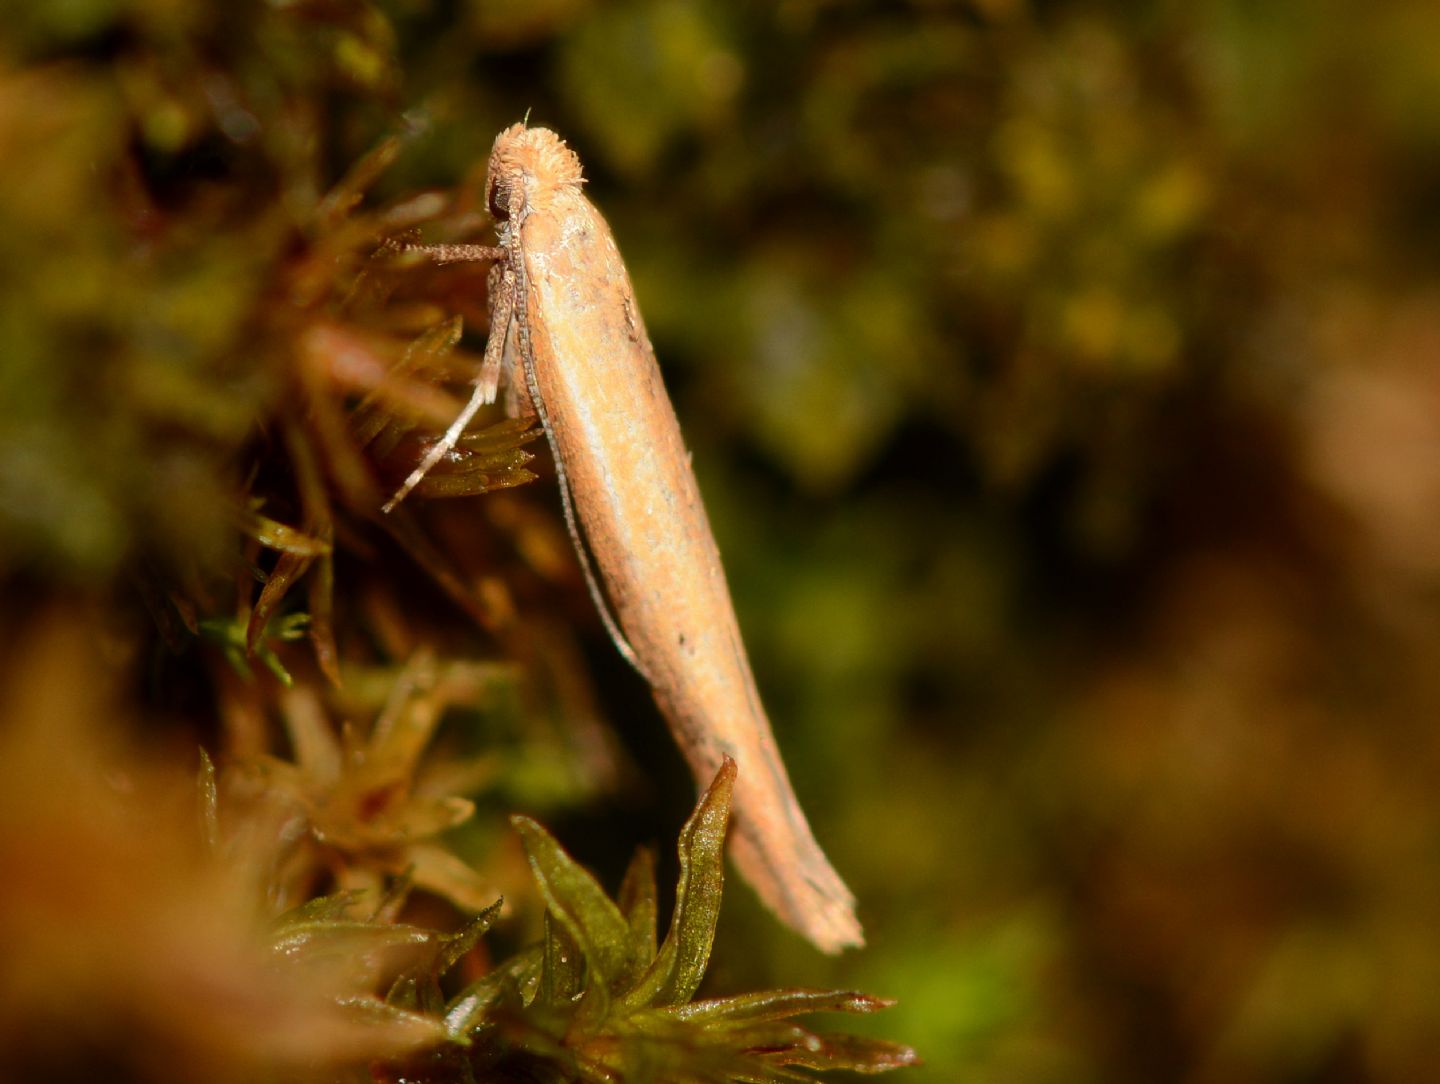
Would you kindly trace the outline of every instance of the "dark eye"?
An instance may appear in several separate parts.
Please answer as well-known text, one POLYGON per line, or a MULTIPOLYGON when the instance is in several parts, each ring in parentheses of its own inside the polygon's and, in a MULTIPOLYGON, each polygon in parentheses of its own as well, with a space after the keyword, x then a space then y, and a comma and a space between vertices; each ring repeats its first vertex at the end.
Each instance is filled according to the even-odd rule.
POLYGON ((503 221, 508 219, 509 190, 507 186, 503 185, 499 178, 495 178, 490 184, 487 201, 490 212, 496 221, 503 221))

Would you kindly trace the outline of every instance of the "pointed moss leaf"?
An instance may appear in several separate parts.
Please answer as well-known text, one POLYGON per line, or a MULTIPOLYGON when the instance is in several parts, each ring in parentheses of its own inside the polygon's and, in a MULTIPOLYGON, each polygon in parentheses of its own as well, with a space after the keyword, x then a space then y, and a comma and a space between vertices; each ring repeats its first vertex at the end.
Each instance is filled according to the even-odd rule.
POLYGON ((315 557, 287 552, 281 554, 274 567, 266 577, 262 590, 252 609, 246 628, 246 649, 253 653, 257 648, 280 604, 296 581, 307 572, 315 557))
POLYGON ((459 447, 475 452, 487 453, 520 447, 537 439, 544 433, 543 428, 535 425, 533 418, 506 419, 481 429, 468 431, 460 438, 459 447))
POLYGON ((679 1005, 689 1000, 699 986, 707 965, 720 908, 723 879, 723 848, 736 769, 735 761, 726 756, 717 775, 682 830, 677 850, 680 870, 674 915, 666 938, 656 958, 635 987, 624 996, 623 1007, 628 1010, 649 1006, 679 1005))
POLYGON ((534 460, 534 454, 522 448, 514 448, 491 452, 478 452, 462 446, 457 448, 446 463, 447 473, 466 473, 491 472, 498 473, 505 470, 516 469, 534 460))
MULTIPOLYGON (((537 474, 519 465, 492 471, 479 470, 462 473, 428 475, 413 488, 415 493, 428 499, 472 497, 503 489, 520 487, 536 479, 537 474)), ((522 462, 527 462, 531 457, 526 454, 522 462)))
MULTIPOLYGON (((409 343, 389 372, 390 380, 401 379, 416 371, 444 371, 444 357, 454 349, 465 326, 463 319, 455 315, 432 325, 409 343)), ((409 423, 395 417, 378 402, 380 395, 377 388, 361 400, 350 419, 350 427, 357 444, 363 448, 385 431, 390 439, 378 451, 389 452, 397 440, 411 429, 409 423)))
POLYGON ((479 911, 487 907, 496 894, 493 886, 460 857, 439 844, 424 842, 410 842, 406 849, 414 865, 415 886, 450 900, 463 911, 479 911))
POLYGON ((307 901, 285 912, 275 920, 276 933, 284 933, 294 928, 304 928, 313 923, 334 921, 343 918, 348 911, 365 893, 363 889, 351 889, 307 901))
POLYGON ((412 968, 429 955, 427 948, 435 936, 432 932, 414 927, 377 925, 357 922, 339 921, 311 923, 294 927, 274 941, 272 948, 275 957, 307 979, 328 984, 331 989, 354 994, 368 994, 378 983, 407 968, 412 968))
POLYGON ((887 1041, 843 1034, 810 1035, 811 1041, 787 1050, 777 1051, 769 1056, 776 1062, 820 1071, 843 1070, 856 1073, 875 1074, 924 1063, 912 1047, 887 1041))
POLYGON ((474 803, 468 799, 456 796, 447 796, 432 798, 413 796, 398 811, 392 821, 393 830, 399 835, 409 840, 423 839, 440 833, 463 823, 473 816, 475 808, 474 803))
POLYGON ((391 688, 385 704, 372 729, 367 759, 381 765, 400 778, 410 776, 438 726, 442 712, 434 694, 437 665, 434 650, 422 646, 412 656, 399 673, 391 688))
POLYGON ((515 973, 515 984, 520 996, 522 1005, 528 1008, 533 1004, 538 994, 540 982, 540 975, 543 968, 543 946, 536 945, 524 955, 523 964, 515 973))
POLYGON ((331 546, 327 541, 264 516, 250 509, 239 509, 236 513, 240 529, 268 548, 301 557, 314 557, 331 552, 331 546))
POLYGON ((606 895, 594 878, 568 855, 554 838, 536 822, 518 814, 510 819, 521 836, 529 861, 550 913, 575 942, 591 969, 591 981, 608 985, 623 973, 629 936, 629 927, 619 909, 606 895))
POLYGON ((385 998, 387 1004, 437 1015, 445 1010, 445 1001, 440 985, 440 978, 475 946, 499 915, 503 901, 497 901, 494 905, 472 918, 457 932, 447 935, 437 935, 434 940, 434 954, 400 976, 395 980, 385 998))
POLYGON ((353 164, 337 185, 327 193, 315 209, 316 226, 332 231, 361 201, 365 193, 392 164, 406 144, 408 132, 386 137, 353 164))
POLYGON ((452 1038, 459 1040, 468 1038, 471 1032, 484 1024, 487 1014, 506 994, 508 985, 513 986, 513 980, 500 972, 494 972, 470 987, 465 994, 451 1003, 444 1017, 446 1029, 452 1038))
POLYGON ((444 1016, 447 1031, 454 1037, 466 1036, 486 1023, 486 1017, 494 1007, 506 1002, 513 1004, 522 1002, 521 988, 526 976, 535 973, 540 965, 543 946, 533 946, 516 955, 494 970, 468 986, 447 1005, 444 1016))
POLYGON ((657 949, 657 893, 655 873, 655 857, 653 851, 642 847, 636 851, 623 879, 617 901, 630 929, 627 959, 627 980, 637 975, 654 960, 657 949))
POLYGON ((410 948, 431 942, 435 936, 432 932, 418 927, 397 925, 379 925, 366 922, 338 920, 322 920, 289 924, 272 942, 272 949, 276 955, 286 958, 306 959, 332 956, 338 958, 346 956, 410 948))
POLYGON ((433 1006, 427 1004, 427 991, 422 983, 412 975, 403 975, 395 979, 384 998, 385 1004, 407 1011, 422 1013, 433 1011, 433 1006))
POLYGON ((676 1018, 700 1022, 716 1020, 733 1021, 762 1021, 779 1020, 801 1014, 826 1012, 868 1013, 891 1007, 894 1001, 853 992, 798 989, 759 992, 680 1005, 669 1010, 676 1018))
POLYGON ((733 1052, 745 1061, 743 1067, 732 1069, 726 1080, 754 1082, 811 1081, 813 1077, 796 1073, 795 1068, 813 1071, 845 1070, 863 1073, 879 1073, 917 1063, 913 1050, 893 1044, 844 1036, 819 1035, 797 1025, 773 1021, 728 1028, 708 1027, 698 1033, 702 1041, 733 1052))
POLYGON ((381 1028, 404 1036, 414 1046, 444 1041, 447 1037, 442 1021, 387 1004, 377 998, 366 996, 338 998, 337 1003, 346 1015, 369 1028, 381 1028))
POLYGON ((488 932, 498 918, 503 908, 503 898, 497 898, 495 903, 472 918, 456 933, 442 939, 442 948, 437 961, 438 973, 443 974, 456 964, 477 945, 481 937, 488 932))
POLYGON ((540 1000, 542 1005, 559 1008, 568 1007, 582 990, 584 979, 584 957, 575 941, 551 912, 547 912, 544 919, 543 958, 541 975, 540 1000))
POLYGON ((450 355, 462 336, 464 326, 462 317, 457 314, 441 320, 427 329, 408 345, 401 358, 392 369, 392 375, 407 374, 418 371, 426 373, 443 374, 445 358, 450 355))
POLYGON ((398 917, 413 890, 414 884, 413 875, 414 869, 413 864, 396 877, 380 897, 371 916, 371 920, 376 922, 393 923, 398 917))
POLYGON ((812 1041, 808 1033, 793 1025, 766 1024, 737 1031, 702 1027, 675 1019, 664 1010, 641 1010, 626 1019, 619 1047, 605 1056, 605 1063, 625 1074, 625 1080, 702 1082, 708 1084, 809 1082, 814 1080, 782 1065, 767 1059, 773 1050, 788 1050, 796 1044, 812 1041))

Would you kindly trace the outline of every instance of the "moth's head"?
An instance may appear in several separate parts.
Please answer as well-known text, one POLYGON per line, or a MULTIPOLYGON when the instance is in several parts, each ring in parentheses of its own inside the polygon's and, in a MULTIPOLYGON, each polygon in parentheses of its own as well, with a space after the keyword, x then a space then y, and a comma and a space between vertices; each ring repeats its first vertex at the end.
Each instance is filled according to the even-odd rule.
POLYGON ((497 136, 490 158, 486 183, 486 202, 491 214, 498 220, 508 220, 518 192, 526 203, 533 203, 557 188, 578 186, 584 183, 579 159, 554 132, 544 128, 530 128, 521 123, 506 129, 497 136))

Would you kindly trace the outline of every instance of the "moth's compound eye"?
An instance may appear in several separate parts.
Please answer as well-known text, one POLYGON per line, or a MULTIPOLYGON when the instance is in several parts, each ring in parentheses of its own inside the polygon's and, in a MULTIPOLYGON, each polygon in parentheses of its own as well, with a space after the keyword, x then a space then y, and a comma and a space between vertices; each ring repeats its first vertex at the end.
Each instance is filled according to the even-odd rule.
POLYGON ((509 216, 510 188, 498 177, 491 180, 487 199, 489 210, 494 219, 498 221, 507 220, 509 216))

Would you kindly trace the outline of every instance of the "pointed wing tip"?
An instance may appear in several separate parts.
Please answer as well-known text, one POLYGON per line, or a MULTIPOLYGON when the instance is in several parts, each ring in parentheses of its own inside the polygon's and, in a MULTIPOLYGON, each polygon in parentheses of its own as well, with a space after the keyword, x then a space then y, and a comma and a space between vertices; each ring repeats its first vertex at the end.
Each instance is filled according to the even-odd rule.
POLYGON ((836 907, 833 914, 818 916, 799 930, 817 949, 828 955, 837 955, 846 950, 864 948, 866 943, 862 927, 850 907, 836 907))

